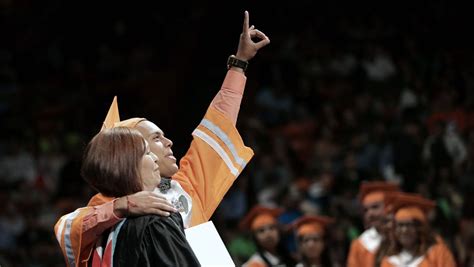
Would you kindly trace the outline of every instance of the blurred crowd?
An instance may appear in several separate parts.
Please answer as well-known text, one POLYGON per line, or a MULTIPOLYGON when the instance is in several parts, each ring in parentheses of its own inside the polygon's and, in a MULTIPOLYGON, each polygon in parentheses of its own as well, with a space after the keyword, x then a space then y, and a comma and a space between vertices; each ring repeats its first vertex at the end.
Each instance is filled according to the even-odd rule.
MULTIPOLYGON (((351 240, 357 238, 364 229, 361 207, 356 197, 362 181, 383 180, 399 184, 404 191, 417 193, 437 202, 435 216, 430 223, 435 231, 443 237, 461 267, 474 255, 474 82, 473 53, 466 38, 462 8, 452 8, 441 0, 416 4, 380 7, 374 2, 359 6, 355 2, 348 7, 302 1, 277 7, 270 13, 263 4, 248 8, 251 18, 270 38, 272 43, 250 63, 246 90, 237 127, 247 145, 254 150, 255 156, 228 193, 212 219, 238 266, 252 255, 256 249, 250 237, 238 229, 238 224, 251 207, 257 204, 286 209, 279 222, 286 225, 301 216, 314 214, 331 216, 336 222, 330 231, 333 260, 344 267, 351 240)), ((160 6, 133 7, 104 3, 91 5, 44 1, 0 1, 0 108, 0 204, 0 266, 64 266, 64 261, 53 233, 54 222, 62 215, 86 204, 93 192, 80 177, 79 168, 84 145, 99 129, 113 96, 118 95, 124 117, 143 116, 156 121, 171 139, 191 140, 191 134, 220 85, 225 74, 225 59, 236 50, 236 35, 240 32, 241 10, 232 11, 232 21, 214 5, 179 7, 180 11, 160 12, 160 6), (216 32, 215 23, 227 23, 222 34, 216 32)), ((183 155, 187 147, 176 146, 176 155, 183 155)), ((296 248, 290 237, 287 243, 290 250, 296 248)))

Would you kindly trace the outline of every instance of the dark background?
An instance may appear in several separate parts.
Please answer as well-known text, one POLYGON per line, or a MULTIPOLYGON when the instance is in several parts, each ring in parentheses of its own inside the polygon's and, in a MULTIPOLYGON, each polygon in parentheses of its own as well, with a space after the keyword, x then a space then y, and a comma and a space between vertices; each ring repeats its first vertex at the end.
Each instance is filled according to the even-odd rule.
MULTIPOLYGON (((405 191, 417 192, 437 201, 438 207, 432 221, 433 228, 445 238, 460 264, 466 264, 473 256, 473 222, 474 104, 473 54, 471 37, 472 11, 465 6, 444 1, 415 1, 411 3, 371 1, 317 3, 313 1, 285 1, 281 3, 260 1, 218 2, 164 2, 143 3, 100 1, 17 1, 1 0, 0 8, 0 186, 0 266, 63 266, 64 262, 53 234, 53 226, 59 216, 85 204, 93 193, 79 176, 80 158, 84 145, 100 128, 113 96, 118 96, 121 118, 144 117, 156 123, 174 143, 174 152, 179 159, 189 146, 191 135, 220 86, 226 73, 226 58, 236 52, 245 9, 250 12, 250 22, 270 37, 271 44, 261 50, 251 62, 247 74, 247 85, 237 125, 246 143, 256 151, 255 156, 232 188, 213 219, 237 265, 253 252, 247 236, 236 228, 238 221, 254 203, 284 206, 289 212, 282 217, 282 223, 287 223, 302 214, 325 214, 336 218, 338 223, 331 231, 332 259, 334 263, 344 264, 350 240, 363 230, 356 194, 360 181, 381 179, 398 181, 405 191), (372 76, 370 70, 382 72, 382 76, 372 76)), ((294 249, 290 236, 288 247, 294 249)))

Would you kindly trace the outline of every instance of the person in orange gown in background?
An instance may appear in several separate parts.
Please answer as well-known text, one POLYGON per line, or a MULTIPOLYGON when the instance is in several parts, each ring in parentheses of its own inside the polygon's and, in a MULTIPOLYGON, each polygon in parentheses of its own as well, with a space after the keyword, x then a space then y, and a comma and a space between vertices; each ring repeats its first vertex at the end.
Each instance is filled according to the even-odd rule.
POLYGON ((245 267, 252 267, 289 266, 295 266, 295 263, 289 252, 282 241, 282 227, 278 221, 278 217, 283 213, 283 210, 278 208, 271 208, 259 205, 257 205, 252 208, 242 220, 239 226, 242 231, 249 231, 251 234, 257 248, 257 252, 252 255, 242 266, 245 267))
POLYGON ((381 266, 384 267, 448 267, 455 267, 456 265, 453 255, 442 239, 431 230, 428 220, 428 214, 436 206, 434 202, 419 195, 406 193, 401 193, 397 195, 393 205, 394 222, 393 233, 393 240, 387 250, 386 255, 382 260, 381 266))
POLYGON ((385 198, 388 193, 400 191, 398 185, 382 181, 373 181, 371 182, 363 182, 360 187, 359 194, 359 198, 364 209, 364 222, 366 229, 358 238, 352 241, 347 262, 347 267, 374 267, 375 255, 383 239, 382 233, 385 217, 385 198))
POLYGON ((327 242, 327 234, 326 229, 328 225, 334 222, 332 218, 321 216, 306 215, 299 218, 292 223, 297 241, 300 259, 296 267, 311 267, 315 266, 328 267, 332 266, 331 260, 328 252, 329 250, 327 242))

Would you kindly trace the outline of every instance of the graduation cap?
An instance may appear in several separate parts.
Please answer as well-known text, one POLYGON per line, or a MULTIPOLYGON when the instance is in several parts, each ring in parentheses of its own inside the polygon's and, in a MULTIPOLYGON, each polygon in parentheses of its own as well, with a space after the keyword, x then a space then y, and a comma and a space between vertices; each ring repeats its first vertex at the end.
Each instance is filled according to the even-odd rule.
POLYGON ((325 231, 326 226, 334 222, 334 219, 324 216, 302 216, 292 223, 292 227, 298 237, 311 234, 318 234, 323 235, 325 231))
POLYGON ((395 196, 392 206, 393 211, 395 214, 395 220, 410 220, 415 219, 423 222, 427 222, 427 215, 437 204, 433 201, 425 198, 418 194, 406 193, 400 193, 395 196))
POLYGON ((390 214, 394 212, 394 204, 399 194, 405 194, 402 192, 392 191, 394 192, 386 192, 384 195, 384 211, 386 214, 390 214))
POLYGON ((396 192, 400 191, 399 185, 383 181, 372 181, 366 182, 361 183, 359 191, 359 199, 363 205, 367 205, 367 204, 375 202, 384 201, 386 193, 391 192, 396 192))
POLYGON ((120 127, 135 128, 139 122, 143 121, 147 121, 146 120, 145 118, 132 118, 130 119, 126 119, 128 120, 121 121, 115 124, 114 127, 120 127))
POLYGON ((252 208, 242 220, 239 225, 240 229, 245 230, 255 230, 263 226, 278 223, 277 217, 283 213, 283 209, 279 208, 274 208, 266 207, 261 205, 257 205, 252 208))
POLYGON ((133 118, 122 121, 120 121, 119 109, 118 108, 117 98, 118 97, 114 96, 113 100, 102 126, 101 131, 105 129, 108 129, 116 127, 120 127, 135 128, 138 123, 147 119, 143 118, 133 118))
POLYGON ((118 109, 117 97, 115 95, 111 104, 108 112, 105 119, 104 120, 101 130, 113 128, 115 124, 116 123, 120 122, 119 110, 118 109))

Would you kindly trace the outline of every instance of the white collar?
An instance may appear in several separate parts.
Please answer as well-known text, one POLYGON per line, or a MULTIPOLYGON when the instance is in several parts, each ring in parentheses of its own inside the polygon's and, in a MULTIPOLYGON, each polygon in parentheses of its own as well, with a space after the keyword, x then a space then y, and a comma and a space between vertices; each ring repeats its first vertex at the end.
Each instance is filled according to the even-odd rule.
POLYGON ((267 251, 264 251, 263 253, 264 255, 272 265, 275 265, 280 264, 280 259, 278 257, 267 251))
POLYGON ((188 228, 190 226, 192 213, 192 200, 188 193, 187 193, 177 181, 171 179, 170 184, 170 188, 163 194, 157 186, 153 192, 166 198, 173 206, 179 210, 183 220, 184 228, 188 228))
POLYGON ((369 252, 374 253, 379 247, 382 240, 382 236, 377 232, 377 230, 373 227, 364 231, 359 238, 361 243, 369 252))
POLYGON ((406 251, 403 251, 399 254, 388 257, 388 262, 395 266, 396 267, 417 267, 423 261, 424 257, 424 255, 419 256, 415 257, 410 253, 406 251))

